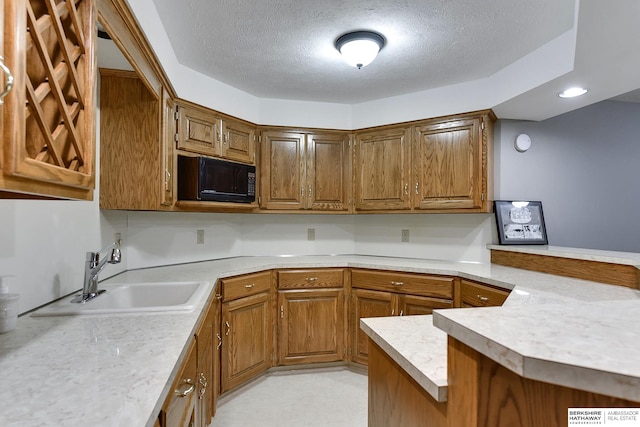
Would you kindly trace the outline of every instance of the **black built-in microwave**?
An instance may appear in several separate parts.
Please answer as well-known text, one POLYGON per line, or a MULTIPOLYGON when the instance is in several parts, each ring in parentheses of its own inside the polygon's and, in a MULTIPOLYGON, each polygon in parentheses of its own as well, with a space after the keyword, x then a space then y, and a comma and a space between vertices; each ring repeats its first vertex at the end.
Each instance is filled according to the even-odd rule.
POLYGON ((227 202, 252 203, 255 201, 256 171, 255 166, 206 157, 196 157, 178 156, 178 200, 185 200, 212 201, 227 202))

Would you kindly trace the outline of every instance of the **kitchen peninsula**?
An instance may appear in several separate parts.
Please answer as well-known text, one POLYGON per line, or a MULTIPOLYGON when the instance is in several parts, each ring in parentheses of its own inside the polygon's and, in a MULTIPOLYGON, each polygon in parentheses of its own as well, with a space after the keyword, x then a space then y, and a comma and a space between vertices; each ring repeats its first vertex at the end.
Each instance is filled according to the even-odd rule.
MULTIPOLYGON (((8 426, 64 425, 79 421, 88 425, 154 425, 187 351, 187 347, 207 302, 206 298, 190 313, 103 315, 34 318, 27 315, 19 318, 17 330, 0 336, 0 369, 3 373, 0 398, 6 405, 0 416, 0 424, 8 426)), ((209 282, 208 295, 212 299, 217 279, 272 269, 340 267, 454 276, 513 290, 503 308, 458 309, 435 312, 436 326, 482 353, 481 345, 492 347, 510 327, 517 328, 518 313, 528 314, 521 322, 538 312, 540 316, 529 322, 531 343, 558 345, 564 335, 566 313, 570 313, 577 327, 585 322, 590 326, 597 317, 603 319, 597 328, 584 328, 580 337, 571 332, 575 341, 566 341, 565 346, 577 346, 576 356, 563 359, 563 354, 550 354, 561 364, 573 364, 581 372, 598 370, 597 392, 636 401, 640 399, 615 382, 624 379, 633 385, 640 381, 640 369, 624 362, 640 358, 634 345, 623 346, 620 334, 629 342, 640 338, 640 330, 631 320, 637 317, 640 293, 635 289, 534 272, 492 264, 479 264, 400 258, 346 255, 340 256, 264 257, 244 257, 129 271, 107 281, 113 283, 131 283, 155 281, 193 280, 209 282), (615 352, 607 358, 603 357, 608 341, 616 344, 615 352), (502 318, 507 324, 500 328, 502 318), (482 317, 484 325, 477 322, 482 317)), ((510 343, 515 351, 503 353, 496 361, 511 370, 518 344, 510 343)), ((434 362, 436 372, 446 372, 446 362, 439 358, 426 367, 426 377, 430 380, 434 362)), ((446 335, 440 330, 435 343, 443 345, 433 353, 446 354, 446 335)), ((393 317, 373 320, 399 322, 400 326, 412 318, 393 317)), ((546 366, 540 365, 533 372, 541 374, 554 363, 552 359, 546 366)), ((437 384, 441 391, 440 399, 447 396, 446 382, 437 384)), ((525 369, 524 376, 532 372, 525 369)))

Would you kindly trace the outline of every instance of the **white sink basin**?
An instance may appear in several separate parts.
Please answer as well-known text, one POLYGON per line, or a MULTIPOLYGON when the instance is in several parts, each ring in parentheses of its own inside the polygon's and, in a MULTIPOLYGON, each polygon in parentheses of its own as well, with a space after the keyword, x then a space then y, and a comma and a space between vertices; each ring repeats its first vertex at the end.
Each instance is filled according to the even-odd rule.
POLYGON ((204 296, 207 282, 151 282, 147 283, 123 284, 114 284, 98 286, 106 291, 99 296, 85 303, 71 303, 72 296, 68 297, 45 306, 30 315, 35 316, 46 316, 96 314, 142 312, 177 311, 191 311, 204 296))

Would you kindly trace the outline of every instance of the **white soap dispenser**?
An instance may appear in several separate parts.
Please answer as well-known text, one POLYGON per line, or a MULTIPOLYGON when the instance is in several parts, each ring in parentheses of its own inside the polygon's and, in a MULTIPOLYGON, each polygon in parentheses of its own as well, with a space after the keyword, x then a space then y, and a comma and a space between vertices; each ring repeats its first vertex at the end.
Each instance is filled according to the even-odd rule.
POLYGON ((11 276, 0 276, 0 334, 8 332, 16 328, 17 324, 19 294, 9 293, 9 289, 3 279, 11 276))

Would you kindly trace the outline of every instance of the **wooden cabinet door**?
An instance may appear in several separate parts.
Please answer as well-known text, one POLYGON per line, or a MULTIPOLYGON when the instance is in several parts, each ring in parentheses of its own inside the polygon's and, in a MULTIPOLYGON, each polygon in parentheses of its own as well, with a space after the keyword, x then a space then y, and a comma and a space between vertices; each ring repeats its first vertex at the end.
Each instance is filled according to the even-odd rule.
POLYGON ((190 427, 195 426, 198 419, 197 406, 196 385, 197 379, 197 365, 196 344, 194 339, 188 349, 186 358, 178 375, 173 385, 169 396, 163 406, 162 425, 168 427, 190 427))
POLYGON ((196 332, 197 360, 197 376, 196 380, 197 400, 197 408, 198 418, 196 426, 201 427, 205 427, 209 425, 213 416, 213 388, 214 384, 213 357, 213 328, 215 317, 215 311, 217 306, 211 305, 207 310, 204 320, 196 332))
POLYGON ((399 315, 427 315, 432 314, 433 310, 436 309, 453 308, 453 301, 451 300, 442 299, 411 295, 403 295, 399 297, 399 315))
POLYGON ((465 209, 480 209, 483 204, 484 195, 483 186, 483 155, 480 117, 459 120, 445 121, 415 128, 413 151, 415 171, 415 180, 413 188, 414 208, 428 210, 465 209))
POLYGON ((221 369, 221 393, 230 390, 252 378, 269 368, 271 359, 271 332, 270 298, 268 293, 261 293, 222 304, 222 311, 221 326, 223 334, 223 339, 221 369))
POLYGON ((181 103, 179 104, 178 137, 177 148, 183 150, 206 155, 220 157, 221 153, 221 120, 207 109, 181 103))
POLYGON ((278 365, 290 365, 307 363, 328 362, 343 360, 345 349, 345 310, 344 289, 315 289, 280 291, 278 297, 279 307, 278 330, 278 365))
POLYGON ((355 210, 401 210, 410 209, 411 205, 410 188, 411 169, 410 148, 410 130, 403 128, 392 130, 380 131, 357 134, 354 154, 355 158, 355 210))
POLYGON ((397 310, 397 295, 389 292, 384 292, 353 288, 351 293, 352 297, 352 306, 351 310, 352 322, 351 336, 352 342, 352 361, 359 363, 366 364, 368 360, 368 337, 360 328, 360 319, 371 317, 383 317, 395 315, 397 310))
MULTIPOLYGON (((4 63, 14 76, 14 87, 4 99, 2 110, 2 153, 0 157, 0 189, 38 195, 91 200, 93 196, 95 166, 96 60, 95 52, 96 28, 96 2, 85 0, 71 2, 63 0, 52 2, 41 0, 5 1, 3 5, 3 49, 4 63)), ((6 79, 5 75, 1 79, 3 92, 6 79)))
POLYGON ((261 207, 268 209, 298 210, 304 208, 305 192, 305 138, 304 134, 285 132, 268 131, 263 134, 262 154, 261 159, 262 165, 261 190, 261 207))
POLYGON ((313 134, 307 135, 307 162, 306 171, 307 199, 305 207, 314 210, 323 210, 344 211, 349 209, 349 197, 351 185, 350 172, 350 162, 348 137, 344 134, 313 134))
POLYGON ((255 127, 249 125, 239 121, 227 119, 222 120, 222 137, 221 156, 227 159, 250 164, 255 164, 255 127))

